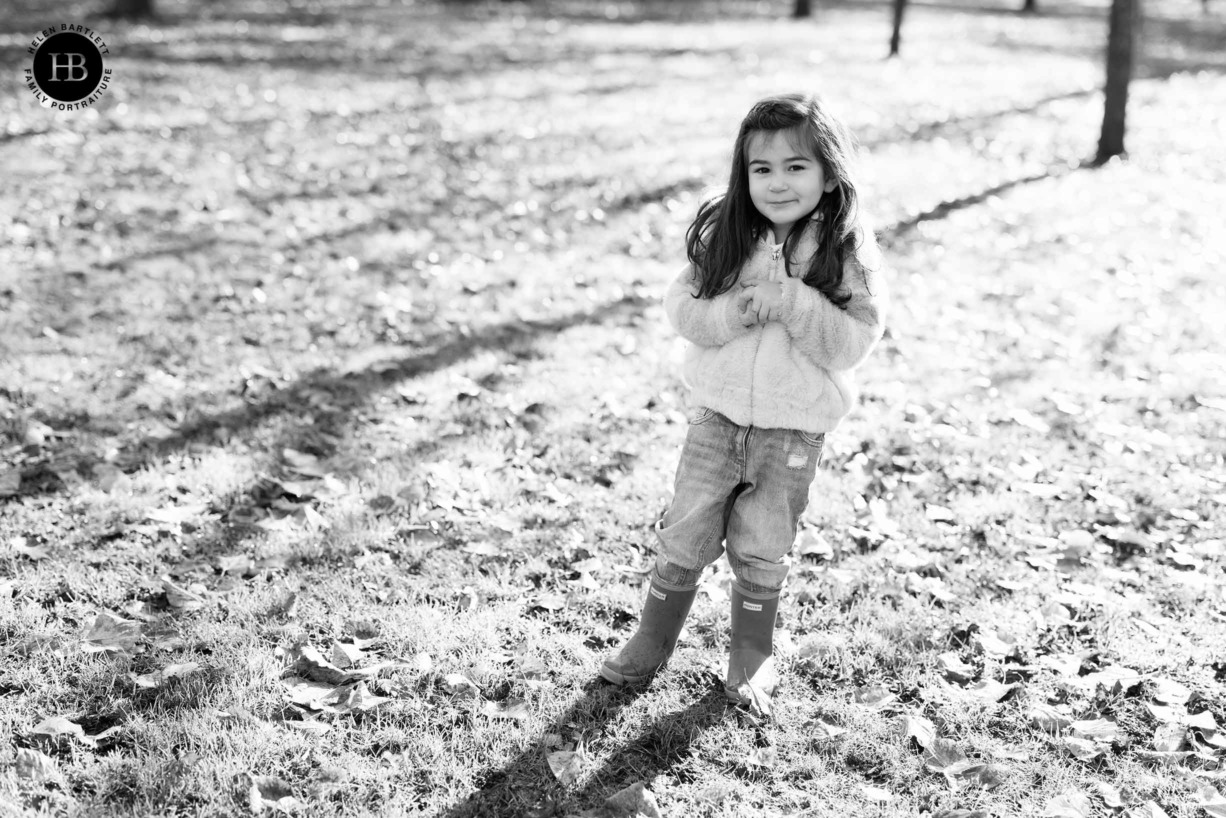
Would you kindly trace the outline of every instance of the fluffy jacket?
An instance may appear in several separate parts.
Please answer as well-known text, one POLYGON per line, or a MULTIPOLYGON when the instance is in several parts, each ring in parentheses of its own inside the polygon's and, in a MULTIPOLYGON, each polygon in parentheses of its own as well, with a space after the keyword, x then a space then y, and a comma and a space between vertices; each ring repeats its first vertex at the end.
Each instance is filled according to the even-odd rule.
POLYGON ((801 280, 817 247, 817 222, 809 222, 794 251, 791 267, 796 277, 789 277, 779 248, 768 241, 769 230, 758 242, 731 289, 711 299, 697 299, 698 273, 690 264, 672 284, 664 299, 671 325, 688 340, 683 375, 694 403, 716 410, 741 426, 793 429, 815 434, 832 431, 853 406, 857 397, 853 372, 882 337, 888 296, 877 247, 870 234, 862 251, 867 266, 848 260, 841 289, 852 296, 842 309, 801 280), (781 320, 747 327, 742 325, 736 303, 741 281, 768 280, 781 282, 783 296, 781 320))

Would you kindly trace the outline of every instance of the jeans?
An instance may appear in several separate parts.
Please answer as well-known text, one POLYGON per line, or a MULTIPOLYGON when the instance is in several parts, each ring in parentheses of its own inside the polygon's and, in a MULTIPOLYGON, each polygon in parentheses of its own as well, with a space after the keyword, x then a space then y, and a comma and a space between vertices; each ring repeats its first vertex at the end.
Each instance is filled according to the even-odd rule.
POLYGON ((675 479, 673 503, 655 527, 661 546, 657 556, 656 573, 662 582, 679 589, 696 587, 704 569, 725 553, 741 591, 764 598, 777 596, 787 575, 798 522, 808 502, 808 495, 822 451, 825 436, 786 429, 769 429, 739 426, 717 412, 703 407, 690 423, 675 479))

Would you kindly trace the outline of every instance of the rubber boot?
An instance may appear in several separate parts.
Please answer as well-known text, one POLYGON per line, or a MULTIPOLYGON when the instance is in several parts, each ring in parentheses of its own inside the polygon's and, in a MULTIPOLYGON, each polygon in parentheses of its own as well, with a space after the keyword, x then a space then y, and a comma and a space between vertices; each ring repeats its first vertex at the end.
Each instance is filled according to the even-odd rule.
POLYGON ((618 655, 603 662, 600 673, 603 678, 618 685, 632 684, 651 678, 667 661, 671 655, 697 592, 697 588, 681 589, 663 583, 653 571, 646 600, 637 631, 623 647, 618 655))
POLYGON ((731 603, 731 635, 728 670, 725 686, 725 695, 730 701, 756 708, 767 715, 770 711, 770 702, 778 685, 773 658, 773 636, 779 601, 778 596, 764 598, 759 594, 748 594, 734 583, 730 591, 731 603))

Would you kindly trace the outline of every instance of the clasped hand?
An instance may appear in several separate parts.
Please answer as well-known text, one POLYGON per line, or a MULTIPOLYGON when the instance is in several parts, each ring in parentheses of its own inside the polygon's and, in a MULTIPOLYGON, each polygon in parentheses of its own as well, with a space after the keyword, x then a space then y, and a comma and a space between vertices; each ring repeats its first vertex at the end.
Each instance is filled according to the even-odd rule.
POLYGON ((747 326, 781 320, 783 298, 782 287, 779 282, 764 280, 751 280, 740 283, 741 289, 737 297, 742 325, 747 326))

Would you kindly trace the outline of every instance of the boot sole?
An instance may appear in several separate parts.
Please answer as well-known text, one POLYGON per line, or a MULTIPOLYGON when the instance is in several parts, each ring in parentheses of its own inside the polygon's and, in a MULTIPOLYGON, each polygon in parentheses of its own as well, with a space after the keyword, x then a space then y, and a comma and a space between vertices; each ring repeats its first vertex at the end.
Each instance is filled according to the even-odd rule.
POLYGON ((635 684, 646 681, 654 677, 659 670, 659 668, 645 674, 635 675, 634 674, 622 673, 606 662, 602 664, 599 671, 599 675, 607 681, 619 686, 635 684))

